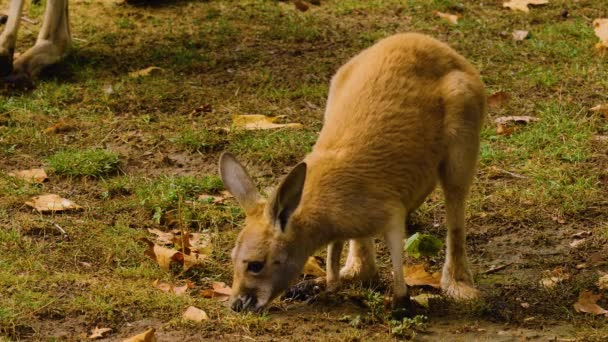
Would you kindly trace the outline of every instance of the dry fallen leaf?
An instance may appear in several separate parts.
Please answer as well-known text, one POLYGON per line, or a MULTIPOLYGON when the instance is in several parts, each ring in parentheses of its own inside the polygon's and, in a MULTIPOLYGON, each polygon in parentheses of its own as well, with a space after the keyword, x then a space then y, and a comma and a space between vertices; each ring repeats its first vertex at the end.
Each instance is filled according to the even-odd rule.
POLYGON ((96 328, 91 331, 91 335, 88 336, 89 339, 96 339, 103 338, 105 334, 113 330, 110 328, 104 328, 94 327, 96 328))
POLYGON ((577 248, 583 245, 587 240, 586 238, 581 238, 583 239, 576 239, 572 241, 569 245, 572 248, 577 248))
POLYGON ((173 241, 175 237, 173 233, 171 232, 164 232, 158 229, 147 229, 148 231, 149 232, 156 235, 156 242, 162 245, 169 245, 173 244, 173 241))
POLYGON ((600 104, 590 109, 592 111, 600 113, 606 118, 608 119, 608 103, 604 104, 600 104))
POLYGON ((147 68, 135 71, 129 73, 129 77, 134 78, 156 75, 162 72, 163 70, 162 68, 154 66, 152 66, 147 68))
POLYGON ((548 289, 554 288, 557 284, 561 282, 570 278, 570 274, 566 273, 559 267, 558 267, 551 271, 544 271, 543 273, 544 277, 540 280, 540 284, 544 287, 548 289))
POLYGON ((155 335, 155 329, 153 328, 149 328, 149 329, 142 333, 126 339, 122 341, 125 342, 155 342, 157 341, 155 335))
POLYGON ((273 129, 278 128, 301 128, 304 126, 299 123, 294 123, 278 124, 274 122, 285 116, 270 117, 263 115, 237 115, 233 117, 233 123, 236 129, 253 130, 273 129))
POLYGON ((201 254, 197 252, 192 252, 188 254, 183 253, 179 252, 175 254, 174 259, 175 260, 182 262, 183 266, 183 270, 184 272, 195 266, 202 265, 204 261, 207 257, 207 255, 201 254))
POLYGON ((435 288, 440 288, 440 282, 441 276, 440 272, 436 272, 430 275, 425 269, 424 264, 419 264, 417 265, 404 265, 403 267, 405 279, 406 284, 410 286, 431 286, 435 288))
POLYGON ((590 230, 586 231, 582 231, 575 233, 571 235, 572 238, 576 238, 578 239, 588 237, 592 235, 592 231, 588 231, 590 230))
POLYGON ((529 32, 524 30, 516 30, 512 32, 512 34, 513 40, 518 41, 522 41, 528 37, 529 32))
POLYGON ((153 281, 153 286, 158 289, 164 292, 170 293, 171 292, 179 296, 185 295, 188 289, 189 289, 195 286, 194 285, 191 281, 187 280, 185 284, 181 286, 175 286, 171 284, 157 280, 153 281))
POLYGON ((444 20, 454 25, 456 25, 458 22, 459 16, 453 14, 436 11, 435 12, 434 14, 444 20))
POLYGON ((596 36, 601 40, 597 43, 595 47, 599 50, 604 50, 608 49, 608 18, 598 18, 593 21, 593 25, 596 36))
POLYGON ((8 173, 8 175, 16 178, 21 179, 30 183, 42 183, 49 178, 48 177, 44 169, 32 169, 28 170, 15 171, 8 173))
POLYGON ((212 289, 206 289, 201 291, 201 295, 205 298, 214 298, 220 301, 224 301, 228 299, 231 295, 232 289, 223 282, 212 282, 212 289))
POLYGON ((184 320, 189 320, 197 322, 201 322, 204 320, 209 320, 209 318, 205 311, 204 311, 193 306, 189 306, 182 316, 184 320))
POLYGON ((301 273, 304 275, 310 275, 318 277, 325 277, 326 273, 321 267, 317 261, 316 258, 311 256, 312 257, 309 257, 301 273))
POLYGON ((48 194, 46 195, 37 196, 32 198, 27 202, 25 204, 36 209, 37 210, 42 213, 49 212, 57 212, 73 210, 79 210, 83 208, 72 201, 61 197, 55 194, 48 194))
POLYGON ((598 279, 598 283, 597 285, 600 290, 608 290, 608 273, 605 274, 604 274, 598 279))
POLYGON ((44 134, 61 133, 72 131, 78 128, 78 126, 77 125, 73 123, 68 121, 62 120, 55 124, 44 129, 43 132, 44 134))
POLYGON ((506 125, 500 124, 497 126, 496 133, 498 135, 510 136, 515 130, 513 127, 507 127, 506 125))
POLYGON ((296 8, 300 11, 304 12, 308 10, 309 8, 309 7, 306 3, 301 0, 294 0, 293 2, 296 8))
POLYGON ((509 94, 503 91, 499 91, 489 96, 488 95, 487 101, 488 107, 497 109, 503 107, 510 99, 511 98, 509 94))
POLYGON ((429 308, 429 299, 438 298, 442 297, 440 295, 434 294, 423 293, 409 298, 412 300, 422 306, 422 307, 429 308))
POLYGON ((608 310, 602 308, 595 303, 601 298, 601 294, 595 294, 591 291, 587 290, 583 290, 579 295, 578 301, 572 305, 577 312, 581 312, 595 314, 608 315, 608 310))
POLYGON ((526 13, 530 12, 529 11, 528 5, 543 5, 548 3, 550 1, 546 0, 511 0, 503 3, 503 7, 509 8, 513 10, 517 10, 522 11, 526 13))
POLYGON ((536 121, 539 121, 540 119, 536 117, 526 116, 504 116, 506 117, 501 117, 494 119, 495 123, 500 124, 505 124, 513 122, 514 123, 523 123, 525 124, 536 121))
POLYGON ((140 240, 148 244, 148 249, 144 253, 156 261, 162 270, 169 271, 170 265, 172 261, 178 261, 178 254, 181 256, 182 253, 172 249, 167 248, 157 245, 145 238, 141 238, 140 240))

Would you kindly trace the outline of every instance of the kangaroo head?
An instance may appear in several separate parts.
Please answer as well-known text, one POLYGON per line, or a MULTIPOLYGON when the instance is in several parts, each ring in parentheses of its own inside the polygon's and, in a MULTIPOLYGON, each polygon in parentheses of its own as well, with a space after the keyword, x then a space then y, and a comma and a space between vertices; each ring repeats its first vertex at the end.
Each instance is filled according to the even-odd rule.
POLYGON ((220 157, 219 170, 223 183, 244 210, 246 215, 245 224, 237 239, 232 254, 234 269, 231 302, 232 309, 239 311, 249 309, 259 311, 285 290, 299 274, 308 256, 305 251, 297 247, 302 241, 296 241, 296 229, 290 219, 300 202, 306 173, 306 163, 300 163, 291 171, 268 200, 262 198, 244 167, 230 153, 225 153, 220 157))

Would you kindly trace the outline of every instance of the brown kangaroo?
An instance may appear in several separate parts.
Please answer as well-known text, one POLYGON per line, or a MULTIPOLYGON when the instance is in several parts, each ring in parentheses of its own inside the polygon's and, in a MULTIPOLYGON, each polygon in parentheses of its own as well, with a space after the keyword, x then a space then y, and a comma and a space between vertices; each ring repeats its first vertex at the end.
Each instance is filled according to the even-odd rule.
POLYGON ((447 215, 447 253, 441 281, 443 292, 457 299, 472 299, 478 295, 467 261, 465 245, 465 201, 474 176, 479 147, 479 134, 485 113, 486 100, 484 86, 477 71, 460 55, 445 44, 425 35, 409 33, 387 37, 360 53, 339 69, 331 82, 322 131, 311 153, 288 174, 268 200, 262 198, 242 165, 228 152, 221 156, 219 166, 222 181, 246 212, 245 226, 238 237, 232 255, 234 266, 232 308, 238 311, 245 309, 260 310, 289 286, 299 274, 308 257, 327 244, 327 290, 336 290, 341 280, 366 279, 377 274, 373 237, 383 235, 389 249, 393 268, 393 306, 404 305, 408 299, 402 264, 406 216, 420 206, 439 180, 444 192, 447 215), (350 240, 350 248, 345 267, 340 270, 340 255, 345 240, 350 240))

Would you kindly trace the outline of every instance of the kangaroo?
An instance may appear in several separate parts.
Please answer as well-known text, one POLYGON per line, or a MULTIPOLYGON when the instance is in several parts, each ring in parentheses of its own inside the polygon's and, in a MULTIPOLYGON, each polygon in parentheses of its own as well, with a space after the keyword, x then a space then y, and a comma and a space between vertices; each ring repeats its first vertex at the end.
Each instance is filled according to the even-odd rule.
POLYGON ((340 68, 331 81, 322 130, 311 152, 289 172, 267 201, 262 198, 244 167, 228 152, 220 156, 219 169, 222 181, 246 213, 245 225, 238 237, 232 253, 234 276, 231 306, 234 310, 261 310, 289 286, 301 271, 308 257, 321 247, 327 245, 327 290, 336 290, 342 281, 366 279, 377 274, 373 237, 383 236, 390 252, 393 275, 393 307, 404 307, 409 301, 402 266, 406 216, 420 206, 439 181, 445 196, 447 235, 447 252, 440 285, 446 294, 457 299, 468 300, 478 296, 467 261, 465 245, 465 201, 474 176, 479 148, 479 135, 485 112, 486 102, 484 86, 477 71, 460 55, 444 43, 422 34, 406 33, 385 38, 357 55, 340 68), (350 247, 345 266, 340 270, 340 257, 343 245, 348 239, 350 247))

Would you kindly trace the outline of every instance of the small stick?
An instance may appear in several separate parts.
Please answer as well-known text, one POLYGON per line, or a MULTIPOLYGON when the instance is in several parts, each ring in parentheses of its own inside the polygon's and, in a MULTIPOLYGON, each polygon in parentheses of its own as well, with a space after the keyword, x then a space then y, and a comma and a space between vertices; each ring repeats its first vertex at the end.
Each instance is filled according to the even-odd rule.
POLYGON ((484 274, 489 274, 497 272, 504 269, 513 264, 514 263, 509 263, 499 266, 492 267, 489 269, 481 273, 484 274))
POLYGON ((69 239, 67 232, 60 226, 57 223, 53 222, 53 226, 59 230, 62 235, 63 238, 67 240, 69 239))

